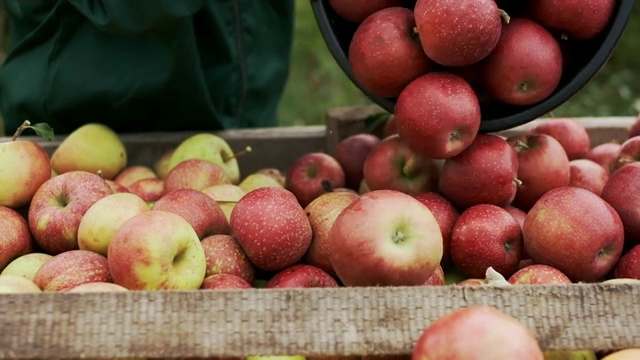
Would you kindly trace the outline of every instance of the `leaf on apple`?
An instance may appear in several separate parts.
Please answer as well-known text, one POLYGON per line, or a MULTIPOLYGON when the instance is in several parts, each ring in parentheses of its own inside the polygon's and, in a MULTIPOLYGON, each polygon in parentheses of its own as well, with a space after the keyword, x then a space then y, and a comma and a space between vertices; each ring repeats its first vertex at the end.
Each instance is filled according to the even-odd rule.
POLYGON ((52 142, 55 138, 54 131, 47 123, 38 123, 31 125, 31 122, 29 120, 25 120, 18 128, 12 137, 12 141, 14 141, 21 135, 24 130, 28 129, 32 129, 38 135, 52 142))

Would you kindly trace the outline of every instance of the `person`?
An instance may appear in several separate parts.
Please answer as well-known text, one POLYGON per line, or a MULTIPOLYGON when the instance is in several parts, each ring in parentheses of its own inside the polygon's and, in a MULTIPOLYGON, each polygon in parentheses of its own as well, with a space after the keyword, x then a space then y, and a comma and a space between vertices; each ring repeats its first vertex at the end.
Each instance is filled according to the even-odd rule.
POLYGON ((0 70, 0 111, 4 120, 6 133, 11 133, 25 120, 48 123, 57 134, 67 134, 86 123, 97 122, 106 124, 119 133, 163 131, 209 131, 227 129, 277 126, 277 108, 288 78, 294 19, 294 0, 3 0, 10 22, 10 36, 7 57, 0 70))

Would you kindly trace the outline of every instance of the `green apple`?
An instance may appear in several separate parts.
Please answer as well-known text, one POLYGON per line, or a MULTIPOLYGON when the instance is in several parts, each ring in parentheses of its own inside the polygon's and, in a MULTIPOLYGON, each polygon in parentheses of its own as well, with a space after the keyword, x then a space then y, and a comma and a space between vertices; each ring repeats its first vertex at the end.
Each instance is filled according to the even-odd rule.
POLYGON ((239 187, 243 189, 247 193, 258 188, 265 187, 285 187, 273 177, 263 173, 254 173, 249 175, 240 182, 239 187))
POLYGON ((544 357, 544 360, 597 360, 597 357, 594 351, 590 350, 585 350, 559 351, 561 350, 556 351, 548 350, 543 353, 544 357))
POLYGON ((156 160, 153 164, 153 169, 155 173, 160 179, 164 179, 168 173, 170 169, 169 168, 169 163, 174 152, 175 148, 169 148, 162 153, 156 160))
POLYGON ((236 204, 246 193, 242 188, 237 185, 229 184, 217 184, 204 189, 201 191, 213 198, 221 207, 228 221, 230 222, 231 213, 236 204))
POLYGON ((35 275, 44 263, 45 263, 54 256, 44 253, 35 253, 35 252, 20 256, 9 263, 0 274, 0 276, 9 275, 21 276, 29 280, 33 281, 35 275))
POLYGON ((39 293, 43 291, 31 280, 25 278, 21 276, 13 275, 0 275, 0 294, 21 293, 39 293))

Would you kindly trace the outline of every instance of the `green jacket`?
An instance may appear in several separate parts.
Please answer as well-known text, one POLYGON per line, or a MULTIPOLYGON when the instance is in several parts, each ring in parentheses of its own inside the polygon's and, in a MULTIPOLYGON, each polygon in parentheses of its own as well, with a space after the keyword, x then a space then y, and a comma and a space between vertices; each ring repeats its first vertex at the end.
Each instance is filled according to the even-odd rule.
POLYGON ((6 133, 12 133, 26 118, 33 122, 46 122, 54 128, 56 134, 66 134, 88 121, 106 123, 118 132, 213 130, 277 125, 277 109, 288 75, 294 16, 294 0, 3 0, 12 23, 9 54, 0 71, 0 107, 5 123, 6 133))

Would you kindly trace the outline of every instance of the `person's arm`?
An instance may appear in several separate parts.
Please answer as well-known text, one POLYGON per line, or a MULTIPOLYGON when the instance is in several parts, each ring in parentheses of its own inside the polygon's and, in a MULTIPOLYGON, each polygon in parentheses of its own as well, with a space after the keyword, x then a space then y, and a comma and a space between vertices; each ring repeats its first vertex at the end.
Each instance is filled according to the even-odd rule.
POLYGON ((142 33, 164 25, 193 15, 204 6, 205 0, 67 0, 72 5, 99 28, 105 31, 121 33, 142 33))

